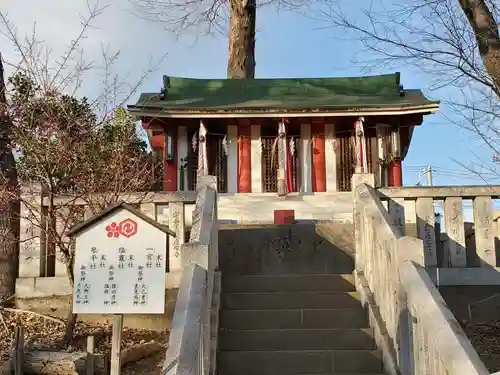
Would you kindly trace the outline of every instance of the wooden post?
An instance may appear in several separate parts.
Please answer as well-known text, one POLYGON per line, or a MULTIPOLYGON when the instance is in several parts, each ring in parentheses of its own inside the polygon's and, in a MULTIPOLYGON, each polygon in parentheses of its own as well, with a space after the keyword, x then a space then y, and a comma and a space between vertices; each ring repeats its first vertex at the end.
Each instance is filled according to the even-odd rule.
POLYGON ((15 336, 14 359, 14 375, 23 375, 24 352, 24 336, 23 327, 17 326, 15 330, 15 336))
POLYGON ((87 339, 87 345, 86 352, 87 350, 86 369, 86 375, 94 375, 94 337, 92 336, 88 336, 87 339))
POLYGON ((111 368, 110 375, 120 375, 121 369, 121 343, 123 324, 123 314, 115 314, 113 318, 112 335, 111 360, 111 368))

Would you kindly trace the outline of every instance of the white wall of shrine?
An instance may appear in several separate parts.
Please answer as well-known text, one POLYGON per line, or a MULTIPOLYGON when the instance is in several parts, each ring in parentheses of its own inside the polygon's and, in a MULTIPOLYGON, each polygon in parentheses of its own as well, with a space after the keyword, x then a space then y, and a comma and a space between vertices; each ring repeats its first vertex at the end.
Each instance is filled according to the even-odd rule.
MULTIPOLYGON (((302 124, 300 139, 296 146, 299 152, 300 158, 300 172, 300 193, 312 193, 312 149, 311 124, 302 124)), ((326 193, 338 192, 337 173, 337 164, 338 154, 336 150, 335 124, 325 124, 325 151, 326 173, 326 193)), ((261 125, 251 125, 251 185, 252 193, 262 193, 262 167, 261 162, 262 158, 261 125)), ((228 152, 227 163, 227 185, 228 193, 238 193, 238 127, 235 125, 229 125, 227 129, 228 152)), ((187 157, 188 151, 188 147, 190 147, 191 140, 187 139, 187 128, 181 125, 178 129, 177 151, 178 150, 178 165, 181 165, 181 160, 187 157)), ((183 186, 187 189, 187 174, 185 174, 183 186)), ((181 183, 179 181, 178 188, 180 190, 181 183)))
POLYGON ((238 160, 236 156, 238 153, 238 142, 237 144, 238 129, 236 125, 230 125, 227 130, 228 144, 228 155, 233 155, 233 157, 228 157, 227 164, 228 192, 236 192, 238 189, 237 177, 238 171, 238 160))
POLYGON ((326 173, 326 188, 327 192, 334 192, 338 191, 337 168, 337 160, 339 157, 337 154, 336 140, 335 133, 335 124, 325 124, 325 151, 326 173))

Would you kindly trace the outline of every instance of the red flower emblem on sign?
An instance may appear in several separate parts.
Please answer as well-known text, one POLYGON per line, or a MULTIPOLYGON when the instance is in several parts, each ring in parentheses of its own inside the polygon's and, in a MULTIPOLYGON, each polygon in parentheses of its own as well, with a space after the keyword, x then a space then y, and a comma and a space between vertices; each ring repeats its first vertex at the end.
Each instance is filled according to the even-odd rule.
POLYGON ((105 229, 107 232, 107 237, 112 238, 117 238, 122 235, 128 238, 132 236, 137 233, 137 223, 133 220, 128 218, 123 220, 119 223, 113 222, 105 227, 105 229))
POLYGON ((120 228, 115 221, 105 228, 107 232, 107 236, 110 238, 118 238, 120 234, 120 228))
POLYGON ((121 234, 126 237, 129 238, 137 233, 137 224, 134 220, 130 219, 125 219, 119 223, 119 227, 120 233, 121 234))

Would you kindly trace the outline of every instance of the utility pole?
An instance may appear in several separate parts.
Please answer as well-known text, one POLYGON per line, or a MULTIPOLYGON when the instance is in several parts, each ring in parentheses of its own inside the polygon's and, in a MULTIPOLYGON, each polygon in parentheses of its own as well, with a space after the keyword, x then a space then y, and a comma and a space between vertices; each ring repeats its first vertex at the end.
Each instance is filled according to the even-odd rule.
POLYGON ((427 180, 428 186, 433 186, 432 170, 431 166, 428 166, 426 171, 427 175, 427 180))

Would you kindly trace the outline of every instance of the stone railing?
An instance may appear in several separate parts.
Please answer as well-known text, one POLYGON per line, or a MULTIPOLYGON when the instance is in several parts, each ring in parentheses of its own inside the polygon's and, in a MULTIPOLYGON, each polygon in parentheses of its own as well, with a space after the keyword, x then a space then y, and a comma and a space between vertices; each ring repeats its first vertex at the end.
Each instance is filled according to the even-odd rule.
MULTIPOLYGON (((19 273, 16 288, 16 297, 21 298, 48 297, 56 295, 71 295, 71 286, 67 277, 66 265, 59 247, 53 242, 49 241, 48 234, 47 214, 49 203, 47 196, 42 199, 40 195, 30 195, 24 194, 21 203, 19 273)), ((58 197, 54 199, 53 204, 56 208, 55 220, 58 234, 56 238, 66 240, 63 234, 68 231, 70 226, 78 222, 75 217, 81 220, 86 219, 100 212, 97 203, 92 206, 88 203, 99 202, 100 199, 114 203, 121 200, 134 206, 149 216, 161 223, 169 226, 176 234, 175 239, 169 239, 169 265, 167 281, 167 288, 174 288, 178 287, 181 269, 180 248, 185 241, 185 234, 191 225, 191 213, 193 209, 196 197, 196 192, 137 192, 115 197, 95 196, 85 200, 73 197, 58 197)))
POLYGON ((485 375, 489 373, 458 323, 440 295, 426 271, 420 264, 424 250, 422 240, 403 236, 397 226, 393 224, 375 189, 373 174, 360 174, 353 177, 354 222, 355 226, 356 260, 356 285, 369 312, 371 326, 374 328, 377 344, 384 354, 384 363, 387 374, 420 375, 485 375))
POLYGON ((461 187, 449 186, 451 187, 382 188, 378 190, 379 195, 388 209, 391 221, 404 234, 424 240, 425 249, 423 261, 427 267, 475 267, 480 266, 495 267, 497 263, 495 251, 495 239, 498 235, 494 215, 494 201, 500 197, 500 187, 494 186, 465 186, 461 187), (469 204, 472 211, 475 237, 475 243, 467 244, 468 221, 464 214, 464 210, 469 204), (442 206, 444 214, 440 224, 436 218, 437 206, 442 206), (443 242, 436 235, 436 226, 445 228, 443 242), (475 252, 465 251, 469 247, 475 252))
POLYGON ((183 270, 174 313, 168 347, 163 369, 163 374, 206 375, 215 373, 215 360, 217 344, 218 319, 220 295, 220 273, 218 269, 218 237, 216 179, 211 176, 207 176, 200 181, 198 186, 195 210, 193 212, 193 222, 189 242, 181 246, 181 257, 183 270))
POLYGON ((500 285, 500 273, 495 269, 500 261, 497 256, 500 250, 500 229, 495 209, 500 193, 500 186, 451 186, 449 187, 419 187, 385 188, 378 189, 378 194, 389 214, 390 221, 402 234, 423 240, 424 249, 419 263, 427 268, 435 282, 442 286, 451 285, 500 285), (463 215, 467 210, 469 215, 463 215))

